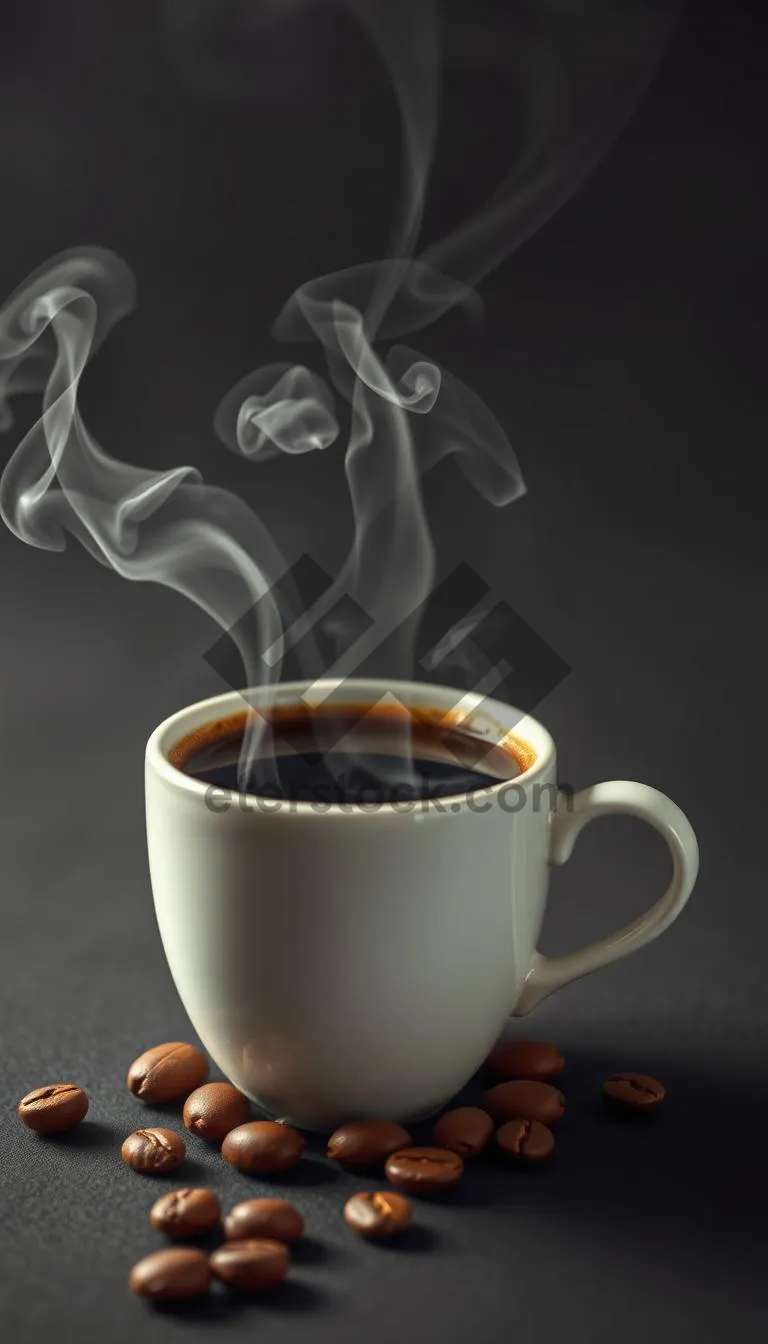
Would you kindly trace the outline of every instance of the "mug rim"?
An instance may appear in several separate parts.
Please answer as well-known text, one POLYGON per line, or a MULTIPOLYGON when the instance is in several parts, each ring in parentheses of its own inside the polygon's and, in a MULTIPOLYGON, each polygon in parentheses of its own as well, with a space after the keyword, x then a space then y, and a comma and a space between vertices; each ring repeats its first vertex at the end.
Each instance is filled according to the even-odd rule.
MULTIPOLYGON (((555 744, 548 730, 533 716, 480 693, 430 683, 374 678, 346 678, 341 682, 328 678, 282 681, 244 691, 230 691, 192 703, 171 714, 152 731, 145 749, 145 765, 169 785, 203 801, 212 786, 191 776, 168 760, 168 751, 194 727, 262 703, 293 703, 309 689, 317 691, 321 700, 332 697, 335 689, 341 691, 345 701, 369 700, 373 706, 387 694, 396 694, 402 703, 440 708, 443 700, 447 712, 461 705, 468 717, 481 710, 494 727, 519 739, 534 752, 534 761, 516 776, 468 793, 419 800, 419 816, 431 812, 444 816, 447 805, 451 816, 469 808, 469 799, 492 798, 511 786, 527 788, 547 773, 555 755, 555 744)), ((404 816, 403 802, 383 800, 375 809, 324 802, 320 812, 315 803, 291 800, 285 808, 269 809, 269 817, 284 812, 297 815, 374 817, 378 814, 404 816)), ((244 798, 263 802, 267 795, 237 793, 244 798)))

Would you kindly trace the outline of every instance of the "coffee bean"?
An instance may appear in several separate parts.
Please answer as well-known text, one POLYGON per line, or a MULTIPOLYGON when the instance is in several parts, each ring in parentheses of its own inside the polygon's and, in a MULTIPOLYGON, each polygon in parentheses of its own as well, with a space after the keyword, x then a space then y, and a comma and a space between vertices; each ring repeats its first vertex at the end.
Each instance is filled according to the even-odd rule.
POLYGON ((222 1141, 231 1130, 247 1121, 250 1113, 250 1105, 247 1098, 232 1085, 222 1082, 212 1082, 199 1087, 188 1096, 183 1109, 183 1121, 188 1130, 211 1142, 222 1141))
POLYGON ((295 1165, 301 1157, 305 1146, 302 1136, 290 1126, 268 1121, 256 1121, 240 1125, 228 1133, 222 1145, 222 1156, 240 1171, 250 1174, 270 1174, 282 1172, 295 1165))
POLYGON ((155 1202, 150 1212, 150 1220, 154 1229, 168 1236, 184 1238, 196 1236, 208 1231, 218 1223, 221 1213, 219 1201, 213 1192, 204 1188, 186 1188, 167 1193, 155 1202))
POLYGON ((564 1069, 565 1061, 553 1043, 542 1041, 517 1040, 498 1045, 487 1058, 485 1065, 502 1079, 509 1080, 548 1081, 560 1075, 564 1069))
POLYGON ((172 1170, 185 1158, 185 1145, 181 1138, 170 1129, 153 1127, 136 1130, 126 1138, 121 1147, 121 1155, 124 1161, 135 1170, 147 1174, 157 1174, 172 1170))
POLYGON ((17 1104, 17 1115, 27 1127, 39 1134, 49 1134, 58 1133, 71 1129, 83 1120, 89 1108, 89 1099, 82 1089, 71 1083, 65 1083, 37 1088, 29 1093, 17 1104))
POLYGON ((411 1137, 404 1128, 390 1121, 377 1119, 366 1119, 342 1125, 328 1139, 327 1156, 348 1167, 365 1167, 382 1163, 393 1153, 410 1145, 411 1137))
POLYGON ((659 1107, 666 1096, 666 1090, 662 1083, 650 1076, 633 1072, 626 1072, 610 1076, 603 1084, 603 1093, 607 1101, 616 1108, 626 1112, 639 1113, 647 1113, 659 1107))
POLYGON ((543 1124, 535 1120, 515 1119, 504 1123, 497 1132, 496 1139, 498 1147, 505 1156, 515 1161, 526 1163, 535 1163, 549 1158, 554 1150, 554 1139, 550 1130, 543 1124))
POLYGON ((230 1240, 251 1239, 268 1239, 284 1243, 289 1243, 301 1237, 304 1231, 304 1219, 295 1207, 281 1199, 259 1198, 243 1202, 233 1207, 224 1219, 225 1236, 230 1240))
POLYGON ((207 1291, 211 1277, 211 1269, 207 1255, 198 1249, 172 1247, 159 1250, 149 1255, 137 1263, 131 1271, 129 1279, 130 1289, 136 1294, 156 1302, 177 1301, 198 1297, 207 1291))
POLYGON ((396 1186, 413 1194, 442 1193, 454 1188, 459 1182, 463 1173, 464 1165, 462 1158, 456 1153, 436 1147, 413 1147, 399 1151, 388 1158, 385 1167, 386 1177, 396 1186))
POLYGON ((518 1118, 539 1121, 547 1125, 560 1118, 564 1112, 564 1096, 559 1090, 545 1083, 534 1081, 510 1081, 498 1084, 484 1094, 483 1104, 494 1118, 500 1122, 518 1118))
POLYGON ((344 1207, 344 1219, 348 1226, 364 1239, 381 1240, 403 1234, 408 1228, 411 1221, 411 1205, 403 1196, 392 1192, 359 1192, 348 1199, 344 1207))
POLYGON ((290 1256, 287 1248, 283 1243, 268 1239, 245 1239, 228 1241, 214 1251, 210 1258, 210 1266, 214 1275, 231 1288, 247 1292, 259 1292, 280 1283, 286 1276, 290 1263, 290 1256))
POLYGON ((494 1125, 490 1116, 484 1111, 475 1107, 461 1107, 448 1112, 437 1121, 433 1129, 432 1135, 435 1145, 456 1153, 464 1159, 470 1159, 480 1154, 486 1146, 493 1133, 494 1125))
POLYGON ((208 1062, 204 1054, 197 1048, 186 1043, 172 1042, 159 1045, 147 1050, 132 1063, 127 1076, 127 1088, 143 1101, 153 1104, 169 1102, 186 1096, 206 1080, 208 1072, 208 1062))

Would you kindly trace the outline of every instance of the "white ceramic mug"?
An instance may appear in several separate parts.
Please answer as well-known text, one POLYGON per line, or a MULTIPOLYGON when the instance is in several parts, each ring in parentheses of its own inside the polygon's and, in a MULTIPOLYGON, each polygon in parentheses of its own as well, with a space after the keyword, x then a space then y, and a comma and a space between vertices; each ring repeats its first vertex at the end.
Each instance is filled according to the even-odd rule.
MULTIPOLYGON (((494 1044, 509 1014, 526 1014, 554 990, 643 946, 669 926, 687 902, 697 873, 698 853, 693 829, 677 805, 656 790, 638 783, 613 780, 571 795, 557 792, 555 744, 539 722, 497 702, 432 685, 348 680, 330 694, 341 702, 375 703, 391 691, 404 706, 454 710, 460 700, 471 732, 497 742, 510 732, 530 748, 532 764, 515 779, 470 796, 360 809, 234 796, 228 807, 223 795, 171 765, 168 751, 190 732, 244 708, 236 691, 179 711, 154 730, 146 750, 146 794, 149 861, 158 923, 172 976, 194 1029, 221 1070, 267 1114, 316 1130, 366 1115, 411 1120, 435 1111, 466 1083, 494 1044), (663 834, 673 858, 670 887, 643 916, 609 936, 568 955, 550 958, 537 952, 551 865, 565 862, 584 823, 615 812, 641 817, 663 834)), ((300 704, 308 685, 288 682, 270 691, 278 705, 300 704)), ((258 709, 260 692, 251 692, 248 700, 258 709)))

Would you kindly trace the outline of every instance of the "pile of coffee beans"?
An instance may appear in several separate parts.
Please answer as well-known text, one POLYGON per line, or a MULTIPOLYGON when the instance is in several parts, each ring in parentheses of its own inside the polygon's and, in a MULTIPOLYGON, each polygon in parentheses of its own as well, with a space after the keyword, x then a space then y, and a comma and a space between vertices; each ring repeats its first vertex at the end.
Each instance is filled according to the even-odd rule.
MULTIPOLYGON (((341 1126, 328 1138, 326 1156, 350 1172, 384 1172, 389 1189, 357 1192, 344 1202, 342 1216, 347 1226, 366 1241, 380 1241, 406 1235, 413 1219, 409 1196, 439 1196, 457 1188, 467 1164, 492 1151, 512 1164, 536 1164, 551 1159, 556 1147, 552 1128, 565 1113, 565 1096, 555 1084, 566 1062, 551 1042, 517 1041, 496 1046, 485 1065, 496 1080, 476 1106, 462 1106, 444 1112, 432 1127, 432 1146, 415 1146, 407 1129, 386 1119, 357 1119, 341 1126)), ((128 1281, 134 1293, 153 1302, 183 1301, 203 1296, 215 1280, 235 1292, 254 1295, 284 1281, 291 1264, 289 1245, 304 1236, 304 1218, 290 1203, 278 1198, 253 1198, 237 1204, 224 1215, 217 1195, 207 1188, 181 1188, 163 1195, 152 1206, 148 1218, 153 1229, 176 1242, 220 1233, 223 1241, 210 1252, 187 1246, 171 1246, 152 1252, 134 1266, 128 1281)), ((131 1094, 150 1105, 183 1101, 183 1122, 188 1131, 209 1143, 221 1145, 221 1157, 246 1175, 275 1176, 299 1164, 306 1148, 303 1136, 289 1124, 250 1119, 250 1101, 228 1082, 208 1082, 208 1060, 196 1046, 173 1041, 147 1049, 131 1064, 126 1081, 131 1094)), ((77 1126, 87 1115, 90 1101, 81 1088, 70 1082, 36 1088, 17 1104, 20 1121, 39 1135, 58 1135, 77 1126)), ((166 1173, 183 1164, 187 1145, 174 1129, 150 1126, 136 1129, 122 1142, 121 1159, 146 1177, 166 1173)), ((664 1085, 646 1074, 627 1072, 610 1075, 602 1085, 606 1105, 615 1112, 640 1116, 654 1113, 666 1096, 664 1085)))
MULTIPOLYGON (((299 1211, 285 1201, 274 1199, 254 1199, 235 1206, 223 1220, 224 1242, 208 1254, 199 1249, 171 1247, 153 1252, 137 1263, 130 1274, 129 1283, 135 1294, 157 1302, 180 1301, 203 1295, 214 1279, 239 1292, 256 1293, 277 1285, 286 1277, 290 1264, 288 1243, 303 1235, 304 1221, 299 1211)), ((184 1240, 212 1232, 222 1225, 222 1213, 219 1200, 212 1191, 202 1188, 190 1188, 171 1192, 157 1200, 150 1211, 150 1222, 155 1229, 170 1238, 184 1240)))

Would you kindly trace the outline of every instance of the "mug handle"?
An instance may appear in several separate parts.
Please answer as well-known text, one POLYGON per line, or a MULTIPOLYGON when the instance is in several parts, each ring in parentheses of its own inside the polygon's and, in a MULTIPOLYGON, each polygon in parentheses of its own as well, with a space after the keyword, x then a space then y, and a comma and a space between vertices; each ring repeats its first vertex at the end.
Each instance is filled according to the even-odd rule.
POLYGON ((646 821, 664 837, 672 855, 673 877, 664 895, 640 917, 607 936, 566 955, 548 957, 536 951, 513 1016, 525 1015, 556 990, 589 973, 635 952, 661 934, 678 916, 689 899, 698 871, 698 846, 692 827, 683 812, 664 794, 646 785, 629 781, 609 781, 583 790, 571 797, 561 793, 550 819, 551 830, 549 863, 559 865, 566 862, 583 827, 595 818, 616 814, 632 815, 646 821))

